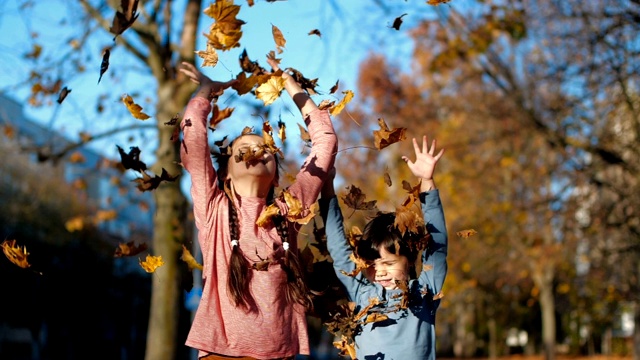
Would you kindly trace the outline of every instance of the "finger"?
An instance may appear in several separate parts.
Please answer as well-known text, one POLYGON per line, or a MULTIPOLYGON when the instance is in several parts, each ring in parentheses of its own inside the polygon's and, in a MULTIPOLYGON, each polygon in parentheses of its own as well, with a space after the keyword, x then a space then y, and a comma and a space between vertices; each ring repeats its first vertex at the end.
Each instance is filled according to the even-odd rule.
POLYGON ((427 153, 429 152, 428 148, 428 144, 427 137, 426 135, 423 136, 422 149, 422 153, 427 153))
POLYGON ((439 152, 434 158, 436 161, 440 159, 444 153, 445 148, 442 148, 439 152))
POLYGON ((436 144, 436 139, 432 140, 432 142, 431 147, 428 152, 428 153, 433 156, 434 152, 435 152, 436 144))
POLYGON ((417 139, 413 138, 413 143, 414 151, 416 155, 416 156, 421 153, 421 151, 418 145, 417 139))

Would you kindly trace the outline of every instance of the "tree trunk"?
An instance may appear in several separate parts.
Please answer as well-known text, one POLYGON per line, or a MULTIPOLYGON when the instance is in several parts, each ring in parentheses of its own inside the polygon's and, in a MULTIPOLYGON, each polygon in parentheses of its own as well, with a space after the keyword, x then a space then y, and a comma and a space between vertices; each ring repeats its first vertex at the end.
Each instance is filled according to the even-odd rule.
POLYGON ((489 359, 494 360, 492 359, 497 359, 498 355, 497 348, 498 341, 497 332, 497 324, 494 318, 490 318, 487 324, 489 337, 488 352, 489 359))
MULTIPOLYGON (((145 360, 172 360, 176 358, 178 321, 180 309, 181 289, 180 282, 181 276, 179 263, 182 250, 181 246, 185 241, 186 200, 180 188, 180 176, 174 182, 162 182, 155 192, 156 202, 156 211, 154 219, 153 254, 162 256, 164 263, 152 276, 152 292, 145 360)), ((176 85, 172 81, 159 84, 158 99, 158 109, 156 117, 158 129, 158 147, 156 153, 157 161, 153 168, 153 173, 159 176, 164 168, 172 176, 181 174, 179 151, 180 141, 172 141, 174 126, 165 125, 175 114, 182 111, 182 107, 177 105, 174 95, 176 85)))
POLYGON ((533 278, 540 291, 540 304, 542 315, 542 334, 543 348, 545 360, 555 360, 556 330, 555 307, 553 284, 553 269, 546 267, 541 270, 542 273, 534 274, 533 278))
MULTIPOLYGON (((633 360, 640 360, 640 299, 637 294, 633 309, 634 307, 634 328, 632 337, 633 339, 633 350, 632 352, 633 360)), ((640 281, 640 261, 637 266, 637 270, 636 279, 639 279, 639 283, 640 281)), ((640 289, 640 283, 638 285, 640 289)))

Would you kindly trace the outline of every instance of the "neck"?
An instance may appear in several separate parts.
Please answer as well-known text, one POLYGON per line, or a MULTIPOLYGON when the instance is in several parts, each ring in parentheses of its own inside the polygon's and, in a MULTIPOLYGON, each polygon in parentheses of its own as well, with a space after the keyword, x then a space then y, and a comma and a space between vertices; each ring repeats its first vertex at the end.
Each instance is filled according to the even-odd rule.
POLYGON ((265 198, 267 197, 272 186, 270 180, 264 179, 252 177, 253 178, 242 178, 232 179, 233 187, 236 193, 237 194, 243 197, 254 197, 265 198))

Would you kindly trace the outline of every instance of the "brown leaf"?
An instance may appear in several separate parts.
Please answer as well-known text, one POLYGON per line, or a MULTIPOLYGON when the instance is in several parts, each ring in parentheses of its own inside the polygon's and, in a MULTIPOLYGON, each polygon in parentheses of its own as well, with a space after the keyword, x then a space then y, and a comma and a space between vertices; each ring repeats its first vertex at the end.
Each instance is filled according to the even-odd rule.
POLYGON ((57 100, 58 104, 61 104, 67 96, 71 91, 71 89, 68 89, 65 85, 61 91, 57 100))
POLYGON ((220 123, 223 120, 229 118, 232 114, 234 112, 235 108, 226 108, 221 110, 216 103, 213 106, 211 118, 209 120, 209 128, 214 129, 215 129, 216 125, 220 123))
POLYGON ((104 73, 108 70, 109 64, 110 51, 108 47, 107 49, 104 50, 100 68, 100 73, 98 83, 99 84, 104 73))
POLYGON ((464 238, 468 238, 477 234, 479 233, 476 230, 472 229, 466 229, 468 230, 463 230, 456 232, 456 235, 459 237, 464 238))
POLYGON ((406 16, 407 15, 406 13, 394 19, 394 21, 392 27, 393 28, 396 30, 399 30, 402 23, 403 22, 402 17, 406 16))
POLYGON ((385 171, 383 175, 385 184, 389 187, 393 186, 392 185, 391 177, 390 176, 388 170, 388 168, 385 168, 385 171))
POLYGON ((335 84, 330 89, 329 93, 332 94, 333 94, 338 90, 339 86, 339 80, 337 80, 335 84))
POLYGON ((283 52, 283 48, 284 48, 286 44, 286 40, 283 35, 280 29, 274 25, 272 23, 272 34, 279 54, 283 52))
POLYGON ((139 14, 137 12, 138 0, 121 0, 120 10, 117 11, 113 19, 112 24, 110 28, 110 32, 114 34, 114 39, 121 34, 134 23, 137 18, 139 14))
POLYGON ((310 35, 318 35, 316 36, 321 37, 321 33, 318 29, 314 29, 312 30, 307 34, 310 35))
POLYGON ((381 150, 386 147, 397 142, 405 140, 406 136, 405 134, 406 128, 395 128, 390 130, 385 122, 382 118, 378 118, 378 123, 380 127, 380 130, 376 130, 373 132, 374 138, 374 144, 377 149, 381 150))
POLYGON ((114 257, 118 257, 133 256, 137 255, 147 249, 147 245, 144 243, 142 243, 138 246, 135 245, 134 241, 131 241, 127 243, 122 243, 118 244, 118 248, 115 249, 114 257))
POLYGON ((242 36, 241 26, 246 23, 242 20, 236 18, 240 9, 240 5, 234 5, 233 0, 217 0, 204 10, 204 13, 215 20, 211 26, 208 33, 204 34, 215 49, 226 51, 240 46, 239 41, 242 36))
POLYGON ((346 206, 356 210, 372 210, 376 207, 377 200, 365 201, 366 195, 357 187, 355 185, 351 185, 349 189, 349 193, 342 198, 346 206))
POLYGON ((198 56, 204 60, 202 64, 202 67, 211 66, 209 67, 214 67, 217 65, 218 61, 218 55, 215 49, 212 44, 208 42, 206 46, 206 50, 202 51, 203 50, 195 51, 195 52, 198 56))
POLYGON ((174 176, 169 175, 167 171, 162 167, 162 172, 160 177, 156 176, 152 177, 145 172, 141 172, 143 178, 138 178, 133 181, 137 184, 137 188, 142 192, 156 189, 162 181, 174 182, 178 177, 178 175, 174 176))

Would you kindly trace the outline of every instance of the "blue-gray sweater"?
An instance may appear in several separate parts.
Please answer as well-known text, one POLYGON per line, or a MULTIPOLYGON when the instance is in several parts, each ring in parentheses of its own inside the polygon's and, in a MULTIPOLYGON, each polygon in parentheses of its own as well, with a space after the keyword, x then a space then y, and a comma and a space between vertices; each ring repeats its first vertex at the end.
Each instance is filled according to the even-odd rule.
POLYGON ((443 210, 437 189, 420 194, 421 206, 426 227, 432 238, 422 257, 423 267, 417 279, 409 280, 410 300, 409 309, 397 310, 393 307, 401 300, 401 290, 385 290, 381 285, 369 282, 361 273, 354 277, 347 276, 341 272, 351 273, 355 268, 355 264, 349 258, 352 251, 346 238, 343 223, 343 217, 336 197, 329 199, 320 199, 320 207, 327 237, 328 249, 332 258, 335 272, 345 287, 351 302, 356 302, 356 313, 370 303, 370 298, 375 297, 384 302, 384 308, 376 308, 388 315, 388 320, 366 324, 355 338, 357 356, 357 360, 435 360, 435 316, 440 300, 433 300, 434 295, 440 294, 447 272, 447 243, 448 239, 443 210))

